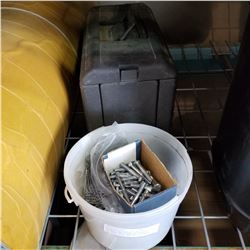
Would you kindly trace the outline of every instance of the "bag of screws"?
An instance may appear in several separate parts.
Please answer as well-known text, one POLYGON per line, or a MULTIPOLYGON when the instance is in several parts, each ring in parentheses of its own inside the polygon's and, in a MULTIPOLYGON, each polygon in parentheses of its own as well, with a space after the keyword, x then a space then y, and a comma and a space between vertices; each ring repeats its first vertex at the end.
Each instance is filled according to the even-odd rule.
POLYGON ((107 153, 128 143, 124 136, 119 129, 119 125, 116 123, 114 123, 111 128, 107 128, 107 133, 100 137, 90 152, 89 157, 86 157, 86 161, 89 160, 89 167, 85 169, 84 175, 83 188, 83 196, 90 204, 94 205, 99 208, 112 212, 122 212, 124 211, 116 195, 113 191, 111 187, 108 179, 104 171, 102 163, 102 156, 107 153))
POLYGON ((164 204, 173 198, 176 194, 176 183, 164 165, 159 159, 151 150, 144 141, 138 140, 137 141, 110 152, 103 156, 103 164, 105 171, 113 190, 116 194, 126 213, 127 212, 144 212, 158 207, 164 204))

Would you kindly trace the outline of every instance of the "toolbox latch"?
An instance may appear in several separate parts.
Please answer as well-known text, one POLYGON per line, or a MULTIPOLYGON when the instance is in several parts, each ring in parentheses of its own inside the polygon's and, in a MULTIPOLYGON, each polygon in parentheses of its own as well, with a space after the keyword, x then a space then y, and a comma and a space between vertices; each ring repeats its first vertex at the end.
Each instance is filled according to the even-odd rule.
POLYGON ((133 81, 137 81, 138 77, 138 68, 120 68, 120 81, 122 82, 133 81))

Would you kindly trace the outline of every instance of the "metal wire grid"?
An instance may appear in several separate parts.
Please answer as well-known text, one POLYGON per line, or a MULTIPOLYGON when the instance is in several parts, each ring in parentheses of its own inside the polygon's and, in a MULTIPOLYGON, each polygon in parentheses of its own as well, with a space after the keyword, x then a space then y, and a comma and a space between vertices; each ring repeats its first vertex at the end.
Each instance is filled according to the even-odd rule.
MULTIPOLYGON (((206 67, 207 63, 203 56, 202 48, 198 45, 189 48, 195 49, 195 54, 198 58, 193 59, 198 61, 203 70, 190 66, 190 61, 185 50, 187 48, 179 46, 173 48, 181 51, 181 58, 178 59, 182 64, 181 70, 179 72, 180 78, 188 76, 190 86, 177 86, 174 112, 177 116, 181 128, 178 132, 174 131, 174 126, 172 133, 183 143, 191 154, 194 150, 189 140, 207 140, 209 145, 206 151, 208 153, 210 164, 212 163, 212 158, 210 149, 214 138, 217 136, 211 132, 206 116, 209 112, 211 113, 222 112, 223 108, 223 104, 217 96, 218 91, 222 90, 226 91, 229 87, 232 77, 232 72, 238 52, 238 47, 225 41, 224 47, 220 46, 220 47, 211 42, 211 46, 209 49, 211 53, 211 57, 219 67, 215 68, 206 67), (205 129, 206 134, 189 134, 187 131, 184 120, 184 115, 190 113, 194 113, 198 114, 202 121, 203 126, 205 129), (217 86, 211 82, 210 86, 198 86, 200 85, 196 78, 196 73, 208 74, 219 73, 227 79, 227 86, 217 86), (199 91, 213 91, 214 94, 218 103, 218 109, 204 109, 199 96, 199 91), (185 107, 181 104, 182 100, 178 94, 188 92, 193 94, 195 101, 196 110, 185 109, 185 107)), ((206 215, 204 212, 204 207, 202 203, 200 185, 195 174, 202 173, 212 173, 215 171, 212 169, 194 169, 194 176, 193 181, 195 193, 198 203, 199 215, 187 214, 183 215, 177 214, 175 220, 167 237, 170 236, 171 240, 166 244, 163 242, 158 245, 157 248, 169 248, 176 249, 180 246, 176 229, 176 222, 183 220, 188 221, 201 220, 202 226, 202 233, 204 234, 206 245, 201 246, 204 247, 210 249, 215 246, 211 244, 211 238, 209 234, 208 223, 214 220, 222 221, 223 220, 230 220, 227 215, 206 215)), ((49 220, 55 218, 60 219, 71 219, 75 221, 72 229, 72 246, 74 246, 79 226, 84 217, 80 212, 79 208, 72 213, 57 214, 53 213, 52 208, 54 202, 55 202, 54 193, 46 220, 39 247, 44 249, 49 248, 50 244, 46 243, 48 242, 49 220)), ((72 125, 65 142, 65 154, 69 149, 81 136, 73 134, 72 125)), ((238 236, 239 243, 236 247, 241 247, 242 249, 246 249, 246 245, 243 237, 240 231, 236 229, 238 236)), ((177 65, 178 70, 178 61, 173 54, 173 50, 169 49, 177 65)), ((76 110, 73 115, 81 115, 82 111, 76 110)), ((200 246, 191 244, 190 245, 184 245, 188 247, 200 246)), ((225 237, 225 244, 227 240, 225 237)), ((68 248, 69 244, 65 247, 68 248)), ((62 167, 60 171, 62 172, 62 167)))

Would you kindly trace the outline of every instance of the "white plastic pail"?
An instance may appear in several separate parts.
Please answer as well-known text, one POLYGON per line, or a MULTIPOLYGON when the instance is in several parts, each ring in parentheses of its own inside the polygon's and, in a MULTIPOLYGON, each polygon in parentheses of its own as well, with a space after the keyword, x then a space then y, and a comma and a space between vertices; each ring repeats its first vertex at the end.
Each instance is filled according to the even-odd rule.
POLYGON ((93 131, 85 136, 75 144, 69 152, 66 158, 64 168, 64 176, 66 184, 65 192, 65 196, 68 202, 74 202, 81 210, 86 220, 90 232, 97 241, 107 248, 112 249, 148 249, 159 243, 165 236, 168 232, 170 228, 180 204, 184 198, 190 186, 192 179, 192 164, 188 154, 184 146, 176 139, 165 131, 148 125, 127 123, 128 124, 119 124, 120 128, 125 134, 129 142, 131 142, 139 138, 145 141, 167 167, 177 182, 177 196, 164 205, 160 207, 147 212, 131 214, 113 213, 99 209, 91 205, 82 198, 83 182, 83 170, 85 166, 85 158, 97 141, 97 139, 107 131, 108 127, 102 127, 93 131))

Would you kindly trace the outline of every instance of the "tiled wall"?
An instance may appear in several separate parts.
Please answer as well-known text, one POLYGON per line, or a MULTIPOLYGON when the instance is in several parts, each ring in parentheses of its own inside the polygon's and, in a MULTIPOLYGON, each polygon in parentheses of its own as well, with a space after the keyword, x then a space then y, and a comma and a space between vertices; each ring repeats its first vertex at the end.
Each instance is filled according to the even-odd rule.
POLYGON ((207 38, 204 42, 207 42, 208 40, 212 40, 216 42, 223 42, 226 40, 230 42, 235 42, 240 41, 244 28, 247 15, 249 11, 249 3, 245 2, 212 2, 212 24, 210 28, 210 31, 207 38))

